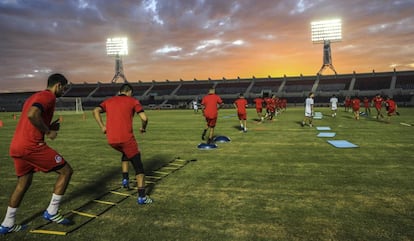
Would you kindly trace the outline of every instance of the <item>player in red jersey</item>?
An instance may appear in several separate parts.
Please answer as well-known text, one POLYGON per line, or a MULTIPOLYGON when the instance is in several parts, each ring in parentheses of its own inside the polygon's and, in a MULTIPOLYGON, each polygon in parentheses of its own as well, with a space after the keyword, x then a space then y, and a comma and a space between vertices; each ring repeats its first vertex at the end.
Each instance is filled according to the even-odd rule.
POLYGON ((274 95, 272 95, 272 97, 266 100, 267 108, 267 119, 269 120, 273 120, 273 119, 276 114, 276 110, 278 101, 278 97, 274 95))
POLYGON ((370 105, 369 107, 370 103, 370 100, 366 97, 364 97, 363 102, 365 110, 365 115, 369 115, 371 114, 370 109, 370 105))
POLYGON ((393 99, 389 96, 388 95, 385 101, 385 104, 387 112, 387 122, 390 122, 391 115, 392 116, 396 114, 399 115, 398 111, 397 110, 397 105, 393 99))
POLYGON ((357 120, 359 120, 360 106, 360 100, 359 98, 355 96, 351 101, 352 108, 353 110, 354 118, 357 120))
POLYGON ((383 99, 380 94, 377 94, 372 100, 373 103, 377 112, 377 114, 376 118, 378 119, 381 118, 379 117, 384 118, 384 117, 382 113, 382 105, 384 100, 383 99))
POLYGON ((352 104, 352 101, 350 97, 348 96, 346 96, 344 102, 345 113, 346 112, 348 112, 349 111, 352 104))
POLYGON ((68 82, 66 78, 60 74, 53 74, 48 77, 47 89, 34 94, 25 101, 20 118, 10 145, 10 155, 14 161, 15 170, 17 177, 17 184, 15 189, 10 198, 5 218, 0 227, 0 234, 5 234, 22 230, 27 225, 15 225, 15 219, 16 213, 26 192, 31 185, 34 173, 39 171, 47 173, 54 172, 58 174, 49 206, 43 213, 43 217, 47 220, 66 225, 72 222, 68 219, 63 217, 58 211, 60 203, 70 181, 73 171, 68 162, 57 152, 46 144, 45 140, 45 136, 53 141, 56 137, 60 126, 57 121, 51 122, 54 114, 56 98, 63 94, 68 82))
POLYGON ((272 98, 269 96, 268 96, 264 98, 265 107, 266 109, 266 113, 264 118, 267 119, 269 119, 271 115, 272 103, 272 98))
POLYGON ((141 125, 140 132, 145 134, 148 121, 148 119, 140 102, 132 96, 133 94, 133 87, 129 84, 123 84, 121 87, 118 95, 105 100, 97 107, 93 111, 93 115, 103 133, 106 134, 107 140, 109 145, 116 150, 122 153, 121 161, 122 173, 123 178, 122 183, 123 187, 129 188, 129 175, 128 170, 130 161, 135 171, 135 175, 138 189, 138 193, 137 204, 148 204, 152 203, 152 199, 146 195, 145 186, 145 174, 143 164, 141 160, 141 154, 133 132, 133 118, 136 112, 141 120, 141 125), (101 115, 102 113, 106 113, 106 124, 104 124, 101 115))
POLYGON ((240 120, 240 127, 243 132, 247 132, 247 113, 246 109, 248 105, 248 103, 243 94, 241 93, 240 92, 239 98, 235 100, 235 101, 233 104, 237 111, 239 122, 240 120))
POLYGON ((212 143, 213 139, 214 131, 216 125, 218 114, 218 110, 223 104, 221 97, 216 94, 215 93, 215 89, 211 88, 206 96, 204 96, 201 103, 202 107, 203 114, 205 118, 207 125, 206 129, 203 130, 202 136, 202 140, 204 140, 207 132, 209 129, 209 133, 207 142, 208 144, 212 143))
POLYGON ((263 121, 264 118, 262 113, 263 111, 263 107, 264 99, 260 97, 258 97, 254 99, 255 106, 256 112, 258 116, 260 121, 263 121))

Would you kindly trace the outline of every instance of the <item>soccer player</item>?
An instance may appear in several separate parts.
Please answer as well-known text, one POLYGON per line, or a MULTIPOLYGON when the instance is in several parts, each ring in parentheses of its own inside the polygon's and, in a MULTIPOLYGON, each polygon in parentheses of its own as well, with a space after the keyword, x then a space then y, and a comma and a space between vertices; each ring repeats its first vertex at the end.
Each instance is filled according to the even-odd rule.
POLYGON ((194 113, 198 113, 198 103, 197 99, 194 99, 192 103, 193 107, 194 113))
POLYGON ((263 112, 263 105, 264 99, 260 97, 258 97, 254 99, 255 106, 256 112, 258 116, 260 121, 263 121, 264 119, 262 112, 263 112))
POLYGON ((305 101, 305 116, 302 122, 302 127, 305 126, 306 122, 308 122, 308 124, 311 128, 313 126, 312 124, 314 112, 314 96, 313 92, 310 92, 308 96, 305 101))
POLYGON ((352 101, 350 97, 348 96, 346 96, 344 102, 344 104, 345 112, 349 112, 350 108, 352 104, 352 101))
POLYGON ((206 96, 204 96, 201 103, 202 107, 203 114, 205 118, 207 126, 203 131, 202 136, 202 140, 205 140, 205 136, 208 130, 209 130, 208 141, 207 139, 207 144, 211 144, 213 140, 214 130, 216 125, 218 114, 218 109, 222 107, 223 106, 223 102, 220 96, 216 94, 215 93, 215 89, 211 88, 206 96))
POLYGON ((384 101, 380 94, 377 94, 372 100, 373 103, 377 112, 377 114, 376 118, 378 119, 381 118, 379 117, 384 118, 383 114, 382 113, 382 104, 384 101))
POLYGON ((133 118, 136 112, 141 120, 141 125, 140 132, 145 134, 148 121, 148 119, 140 102, 132 96, 133 94, 133 89, 131 85, 127 83, 122 85, 118 95, 105 100, 97 107, 93 111, 93 115, 103 133, 106 134, 107 140, 109 145, 116 150, 122 153, 121 161, 122 173, 122 186, 125 188, 129 188, 129 175, 128 170, 130 161, 135 171, 135 175, 138 189, 138 194, 137 203, 141 205, 153 203, 153 200, 146 194, 145 185, 145 174, 143 164, 141 160, 141 154, 133 132, 133 118), (106 124, 103 123, 101 114, 106 112, 106 124))
POLYGON ((56 97, 60 97, 64 92, 68 82, 66 78, 60 74, 53 74, 49 76, 46 90, 40 91, 34 94, 25 101, 20 118, 10 145, 10 155, 14 161, 15 170, 17 177, 17 185, 9 200, 9 203, 5 217, 0 227, 0 234, 5 234, 19 231, 25 229, 27 225, 19 225, 15 224, 16 213, 21 203, 26 192, 31 185, 34 173, 41 171, 47 173, 58 173, 51 200, 49 205, 43 213, 43 218, 56 223, 66 225, 71 224, 70 220, 63 217, 58 210, 63 196, 70 181, 73 171, 68 162, 56 151, 48 146, 45 140, 45 136, 53 141, 56 137, 60 126, 57 121, 51 122, 55 109, 56 97))
POLYGON ((359 120, 360 106, 360 100, 359 98, 355 96, 351 101, 352 108, 353 110, 354 118, 357 120, 359 120))
POLYGON ((385 104, 387 112, 387 121, 389 124, 391 117, 392 116, 396 114, 399 115, 398 111, 397 110, 397 105, 393 99, 389 96, 387 96, 385 102, 385 104))
POLYGON ((334 93, 330 99, 330 103, 331 107, 332 117, 336 117, 337 113, 337 109, 338 105, 337 106, 338 102, 338 99, 334 93))
POLYGON ((240 127, 243 132, 247 132, 247 114, 246 109, 248 105, 248 103, 243 94, 241 93, 240 92, 239 98, 235 100, 233 104, 237 111, 239 122, 240 120, 240 127))
POLYGON ((371 114, 370 111, 370 105, 369 107, 370 102, 368 98, 366 97, 364 97, 363 102, 365 110, 365 115, 367 115, 367 116, 371 114))

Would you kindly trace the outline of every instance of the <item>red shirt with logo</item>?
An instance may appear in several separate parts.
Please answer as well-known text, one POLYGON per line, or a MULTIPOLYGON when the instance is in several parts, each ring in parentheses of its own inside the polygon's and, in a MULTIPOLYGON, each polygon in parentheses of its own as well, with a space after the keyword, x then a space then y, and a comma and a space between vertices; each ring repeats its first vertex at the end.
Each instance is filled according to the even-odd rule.
POLYGON ((50 125, 53 115, 55 109, 56 97, 53 93, 48 90, 44 90, 34 94, 25 101, 18 124, 17 124, 15 132, 11 142, 10 149, 10 156, 20 156, 25 154, 29 150, 36 150, 39 143, 44 143, 44 133, 35 127, 30 121, 27 115, 29 109, 33 106, 38 107, 41 111, 41 117, 46 125, 50 125))

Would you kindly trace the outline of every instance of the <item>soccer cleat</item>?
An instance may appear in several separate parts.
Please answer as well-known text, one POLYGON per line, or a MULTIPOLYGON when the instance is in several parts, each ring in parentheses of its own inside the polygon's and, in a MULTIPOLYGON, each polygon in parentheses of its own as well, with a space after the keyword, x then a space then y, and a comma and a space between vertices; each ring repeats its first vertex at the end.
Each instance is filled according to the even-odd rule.
POLYGON ((27 225, 16 225, 16 224, 11 227, 6 227, 1 225, 0 228, 0 234, 4 234, 4 235, 9 233, 18 232, 22 230, 25 230, 27 227, 27 225))
POLYGON ((72 224, 71 220, 68 219, 63 217, 64 216, 59 213, 61 212, 58 212, 54 215, 50 215, 46 209, 43 214, 43 218, 46 220, 57 223, 57 224, 68 225, 72 224))
POLYGON ((149 196, 144 196, 146 197, 138 197, 137 202, 139 205, 151 204, 153 201, 149 196))
POLYGON ((129 189, 129 179, 123 179, 122 182, 122 187, 125 188, 129 189))

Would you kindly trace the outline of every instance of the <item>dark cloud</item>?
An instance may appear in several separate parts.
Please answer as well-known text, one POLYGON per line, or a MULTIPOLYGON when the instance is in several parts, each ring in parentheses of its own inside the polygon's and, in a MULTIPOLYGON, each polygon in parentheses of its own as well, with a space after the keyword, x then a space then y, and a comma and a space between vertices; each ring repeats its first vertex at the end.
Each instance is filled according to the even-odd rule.
POLYGON ((414 0, 379 1, 375 0, 233 0, 144 0, 140 1, 82 0, 53 1, 39 0, 28 1, 18 0, 0 0, 0 72, 0 91, 38 90, 44 88, 45 80, 50 73, 59 71, 67 75, 72 82, 110 82, 114 73, 114 58, 106 56, 106 37, 125 36, 129 38, 129 55, 124 58, 124 67, 127 78, 131 81, 138 81, 218 78, 248 77, 253 76, 314 74, 320 67, 322 56, 322 46, 313 44, 310 39, 310 21, 341 17, 343 25, 343 41, 332 44, 334 65, 339 73, 376 71, 390 71, 394 67, 400 70, 414 69, 414 43, 414 0))

